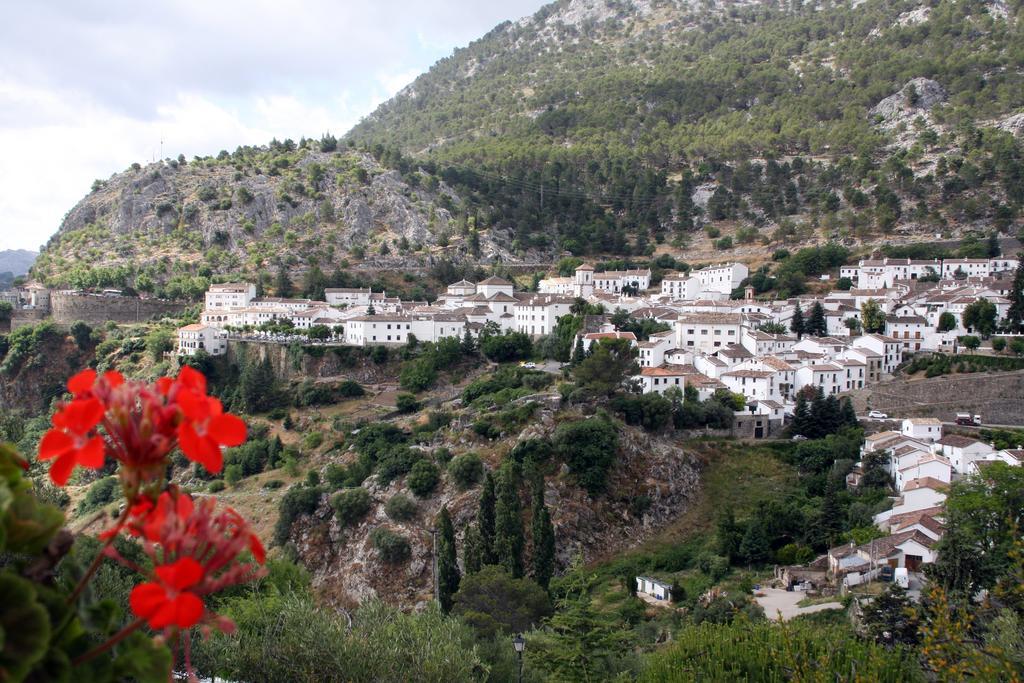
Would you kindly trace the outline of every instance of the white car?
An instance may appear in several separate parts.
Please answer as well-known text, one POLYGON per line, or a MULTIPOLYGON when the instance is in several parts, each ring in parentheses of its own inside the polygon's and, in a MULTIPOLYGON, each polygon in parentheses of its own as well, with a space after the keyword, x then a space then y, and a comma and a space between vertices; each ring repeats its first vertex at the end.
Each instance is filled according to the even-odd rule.
POLYGON ((874 419, 881 420, 888 419, 887 414, 876 410, 871 410, 868 415, 869 419, 874 419))
POLYGON ((523 364, 522 362, 522 367, 526 369, 534 369, 538 366, 533 362, 524 362, 523 364))

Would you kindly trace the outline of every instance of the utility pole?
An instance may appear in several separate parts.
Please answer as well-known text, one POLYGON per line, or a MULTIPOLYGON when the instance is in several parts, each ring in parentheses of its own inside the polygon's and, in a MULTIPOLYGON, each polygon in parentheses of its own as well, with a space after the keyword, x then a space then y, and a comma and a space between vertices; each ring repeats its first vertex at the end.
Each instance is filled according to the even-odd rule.
POLYGON ((431 529, 432 543, 432 572, 434 599, 440 605, 439 590, 438 570, 437 549, 437 530, 436 527, 431 529))

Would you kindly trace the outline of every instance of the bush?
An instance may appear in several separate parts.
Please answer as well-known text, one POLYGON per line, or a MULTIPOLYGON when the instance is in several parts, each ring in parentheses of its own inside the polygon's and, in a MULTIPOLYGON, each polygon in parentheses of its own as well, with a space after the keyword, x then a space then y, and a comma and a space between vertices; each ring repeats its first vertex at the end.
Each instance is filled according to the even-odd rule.
POLYGON ((306 449, 313 450, 322 445, 324 438, 322 432, 310 432, 303 437, 303 444, 306 449))
POLYGON ((341 491, 334 496, 331 502, 340 523, 344 526, 352 525, 366 515, 370 510, 372 502, 369 492, 362 488, 353 488, 341 491))
POLYGON ((217 493, 224 490, 226 486, 225 482, 220 479, 210 481, 207 487, 208 492, 213 493, 217 493))
POLYGON ((275 525, 273 541, 275 545, 284 545, 288 540, 293 523, 299 516, 313 514, 319 505, 321 497, 325 491, 321 488, 293 487, 284 496, 279 505, 279 516, 275 525))
POLYGON ((240 464, 230 464, 225 467, 224 472, 224 481, 230 486, 234 487, 240 482, 243 477, 243 470, 240 464))
POLYGON ((715 245, 718 250, 729 250, 733 248, 733 239, 729 236, 725 236, 715 242, 715 245))
POLYGON ((117 477, 111 476, 99 480, 93 483, 87 491, 85 496, 78 506, 78 514, 83 514, 100 508, 113 501, 119 490, 118 481, 117 477))
POLYGON ((385 506, 385 511, 389 518, 396 521, 406 521, 412 519, 417 514, 417 505, 413 499, 403 494, 399 493, 391 497, 387 502, 385 506))
POLYGON ((348 398, 365 396, 365 391, 359 383, 351 380, 346 380, 339 385, 337 389, 337 394, 341 397, 348 398))
POLYGON ((442 465, 446 465, 452 458, 452 452, 446 447, 439 447, 433 451, 433 456, 436 462, 442 465))
POLYGON ((552 439, 555 452, 565 460, 578 484, 587 490, 592 497, 604 491, 607 483, 607 473, 615 459, 618 446, 618 435, 615 427, 607 417, 593 417, 585 420, 564 423, 557 428, 552 439))
POLYGON ((413 465, 408 477, 407 483, 411 491, 418 496, 425 497, 431 494, 437 486, 440 476, 437 466, 426 460, 420 460, 413 465))
POLYGON ((1002 352, 1006 347, 1007 343, 1005 339, 1006 338, 996 337, 991 340, 992 350, 998 352, 1002 352))
POLYGON ((406 538, 384 527, 377 527, 371 534, 371 541, 376 549, 380 552, 381 557, 386 563, 394 564, 402 562, 408 559, 411 553, 410 544, 406 538))
POLYGON ((483 474, 483 464, 479 456, 475 453, 470 452, 455 457, 448 465, 448 471, 456 485, 463 489, 469 488, 478 482, 481 478, 483 474))
POLYGON ((284 481, 277 479, 267 480, 263 485, 263 488, 267 490, 276 490, 284 487, 285 483, 284 481))
POLYGON ((401 393, 397 395, 396 406, 397 410, 401 413, 411 413, 416 411, 419 409, 420 405, 413 394, 409 393, 401 393))

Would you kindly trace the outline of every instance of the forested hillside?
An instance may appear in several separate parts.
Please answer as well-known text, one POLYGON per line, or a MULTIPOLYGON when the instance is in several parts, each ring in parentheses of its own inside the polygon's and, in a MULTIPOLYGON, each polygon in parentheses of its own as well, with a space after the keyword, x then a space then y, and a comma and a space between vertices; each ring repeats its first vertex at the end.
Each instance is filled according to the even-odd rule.
POLYGON ((518 247, 556 245, 577 252, 645 253, 656 240, 686 246, 700 225, 722 221, 731 241, 790 241, 819 235, 871 239, 889 232, 928 233, 1018 227, 1022 195, 1021 109, 1024 104, 1020 2, 870 2, 830 5, 562 0, 517 23, 506 23, 438 64, 356 127, 348 137, 384 158, 400 153, 439 164, 444 179, 492 210, 492 221, 515 230, 518 247), (734 218, 747 230, 732 232, 734 218))

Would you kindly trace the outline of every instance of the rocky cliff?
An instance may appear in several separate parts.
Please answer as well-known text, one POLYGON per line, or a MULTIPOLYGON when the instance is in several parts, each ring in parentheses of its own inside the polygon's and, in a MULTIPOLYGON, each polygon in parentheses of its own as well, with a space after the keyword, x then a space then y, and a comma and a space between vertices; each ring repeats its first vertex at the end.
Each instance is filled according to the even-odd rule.
POLYGON ((144 166, 135 163, 129 170, 94 184, 92 192, 71 209, 35 264, 34 275, 51 283, 78 286, 132 286, 142 291, 153 290, 176 276, 245 273, 251 276, 282 261, 295 272, 316 264, 327 271, 345 259, 380 266, 427 265, 440 254, 455 260, 471 256, 485 261, 508 256, 503 235, 482 229, 471 235, 467 220, 457 221, 464 202, 437 177, 420 168, 388 169, 368 154, 346 149, 323 151, 323 144, 306 140, 302 145, 279 144, 258 148, 247 147, 212 158, 166 160, 144 166))
MULTIPOLYGON (((343 528, 336 519, 326 494, 315 515, 300 518, 294 525, 291 539, 303 563, 310 569, 321 593, 340 606, 353 606, 373 595, 408 609, 431 598, 431 525, 443 505, 448 505, 457 532, 460 560, 464 533, 477 514, 479 487, 463 491, 446 481, 431 497, 418 501, 418 514, 410 522, 396 522, 385 515, 384 504, 396 493, 403 492, 410 496, 401 479, 380 487, 373 477, 364 484, 373 499, 373 508, 358 525, 343 528), (410 539, 411 558, 408 563, 392 566, 382 561, 370 540, 370 531, 383 525, 410 539)), ((564 569, 578 555, 588 562, 637 546, 687 511, 699 489, 702 460, 665 439, 657 438, 633 428, 624 428, 620 435, 620 449, 607 489, 615 494, 592 499, 570 479, 565 468, 546 478, 545 498, 555 529, 558 569, 564 569), (633 501, 645 495, 650 504, 641 513, 633 501)), ((517 439, 549 438, 555 427, 555 412, 541 409, 534 424, 521 433, 517 439)), ((462 444, 452 444, 453 451, 462 452, 473 446, 465 437, 462 444)), ((528 516, 529 501, 525 494, 521 503, 528 516)))

